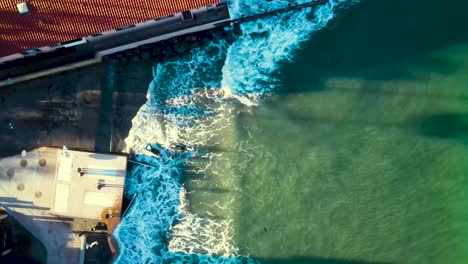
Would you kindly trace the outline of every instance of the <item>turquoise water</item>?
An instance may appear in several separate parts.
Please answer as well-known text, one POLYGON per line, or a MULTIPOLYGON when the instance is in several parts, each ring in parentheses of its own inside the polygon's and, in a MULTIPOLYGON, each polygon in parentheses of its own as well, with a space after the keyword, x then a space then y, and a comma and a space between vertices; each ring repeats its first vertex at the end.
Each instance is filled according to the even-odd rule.
MULTIPOLYGON (((381 0, 328 5, 315 11, 313 17, 308 10, 243 25, 243 35, 231 45, 220 39, 177 60, 158 64, 154 69, 154 79, 149 88, 148 101, 137 114, 126 142, 141 160, 152 164, 157 168, 135 167, 129 179, 129 194, 136 194, 135 203, 117 231, 122 251, 118 263, 235 263, 248 262, 279 263, 466 263, 468 259, 468 214, 464 207, 467 201, 468 144, 468 35, 463 8, 452 3, 429 1, 385 1, 381 0), (157 142, 165 146, 177 140, 197 146, 199 155, 175 159, 157 158, 144 151, 145 144, 157 142), (434 18, 437 9, 441 15, 434 18)), ((231 2, 231 11, 236 17, 286 5, 285 1, 231 2)))

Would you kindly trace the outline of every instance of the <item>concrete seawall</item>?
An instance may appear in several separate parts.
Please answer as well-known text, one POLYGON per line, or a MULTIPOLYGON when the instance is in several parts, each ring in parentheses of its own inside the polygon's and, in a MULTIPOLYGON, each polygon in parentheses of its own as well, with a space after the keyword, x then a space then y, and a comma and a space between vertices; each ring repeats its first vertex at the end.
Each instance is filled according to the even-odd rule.
POLYGON ((218 25, 230 21, 229 12, 226 4, 219 4, 215 6, 206 7, 190 11, 188 18, 181 13, 176 14, 172 16, 156 20, 152 20, 123 28, 97 34, 64 44, 59 48, 44 47, 44 51, 0 64, 0 87, 52 74, 98 63, 106 56, 127 50, 136 48, 142 45, 153 43, 179 36, 214 28, 218 25))
POLYGON ((20 153, 24 149, 30 149, 42 146, 52 146, 61 147, 65 145, 70 148, 91 151, 100 150, 104 151, 119 152, 125 149, 124 141, 132 125, 132 120, 140 108, 145 102, 149 84, 153 78, 152 69, 155 63, 176 59, 192 49, 198 47, 202 47, 211 43, 212 39, 218 37, 232 41, 236 38, 231 31, 226 31, 221 28, 216 28, 212 30, 181 36, 117 53, 104 57, 103 62, 72 70, 46 76, 0 88, 0 107, 5 110, 0 113, 0 157, 10 156, 20 153), (114 72, 113 78, 109 79, 108 72, 114 72), (112 90, 107 87, 113 83, 112 90), (110 97, 103 101, 103 96, 110 97), (110 112, 104 115, 101 111, 110 112))

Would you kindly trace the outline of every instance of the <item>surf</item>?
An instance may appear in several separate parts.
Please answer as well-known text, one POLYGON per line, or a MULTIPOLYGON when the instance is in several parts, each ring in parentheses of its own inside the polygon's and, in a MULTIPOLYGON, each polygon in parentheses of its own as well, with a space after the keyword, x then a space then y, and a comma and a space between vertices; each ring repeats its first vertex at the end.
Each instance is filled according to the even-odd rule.
MULTIPOLYGON (((241 256, 243 252, 235 242, 235 231, 232 222, 235 217, 240 184, 236 175, 237 164, 226 168, 235 157, 235 151, 250 147, 236 144, 236 133, 233 127, 233 120, 236 115, 258 105, 264 97, 274 92, 281 85, 278 77, 280 63, 294 61, 294 51, 300 48, 301 43, 313 36, 313 32, 324 28, 335 15, 337 8, 342 8, 357 1, 333 0, 314 9, 312 15, 310 8, 246 23, 241 25, 242 34, 232 43, 218 36, 205 46, 194 49, 176 60, 160 62, 153 67, 153 80, 149 86, 147 100, 132 121, 132 127, 126 140, 127 151, 134 154, 135 160, 153 165, 152 167, 134 166, 127 178, 127 195, 135 199, 116 231, 116 235, 121 251, 116 263, 150 263, 179 262, 202 263, 209 262, 226 263, 255 262, 246 256, 241 256), (195 146, 201 151, 197 158, 177 157, 171 159, 155 156, 144 149, 148 143, 158 143, 167 148, 174 141, 195 146), (197 195, 207 196, 210 204, 191 204, 197 195), (192 177, 193 194, 183 184, 183 178, 192 177)), ((308 1, 239 1, 228 1, 232 17, 238 18, 302 3, 308 1)))

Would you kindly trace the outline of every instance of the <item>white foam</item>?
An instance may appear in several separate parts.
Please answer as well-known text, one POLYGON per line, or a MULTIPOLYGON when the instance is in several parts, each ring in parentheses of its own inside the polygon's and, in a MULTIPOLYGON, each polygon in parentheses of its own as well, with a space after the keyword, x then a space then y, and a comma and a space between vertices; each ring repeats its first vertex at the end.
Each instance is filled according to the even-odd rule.
MULTIPOLYGON (((222 86, 230 88, 234 94, 247 97, 254 101, 258 101, 264 95, 274 92, 280 84, 274 73, 278 71, 279 62, 293 61, 293 52, 298 49, 303 41, 309 39, 310 33, 322 29, 335 15, 334 10, 336 6, 345 2, 349 3, 357 1, 333 0, 327 4, 317 7, 314 12, 314 18, 311 22, 307 17, 310 8, 282 15, 280 19, 276 16, 243 24, 240 26, 244 34, 229 49, 223 72, 222 86)), ((295 4, 302 3, 310 1, 242 1, 231 4, 234 8, 234 17, 285 7, 288 3, 295 4)))
MULTIPOLYGON (((215 201, 209 205, 223 212, 225 217, 221 219, 211 217, 209 212, 203 217, 190 212, 185 191, 179 180, 187 162, 186 157, 170 159, 165 154, 163 158, 152 156, 145 148, 148 143, 158 143, 166 147, 175 142, 183 142, 190 145, 215 145, 220 132, 234 117, 236 113, 230 105, 235 102, 245 106, 255 106, 266 95, 275 91, 279 83, 274 75, 278 70, 278 63, 293 60, 292 52, 298 48, 301 42, 309 38, 311 32, 321 29, 334 15, 334 7, 346 0, 333 0, 329 3, 316 9, 313 21, 307 19, 305 10, 264 19, 242 25, 243 34, 230 47, 224 39, 219 39, 206 47, 193 49, 187 56, 178 60, 158 64, 153 70, 154 78, 149 87, 146 104, 142 107, 132 121, 132 127, 126 142, 128 150, 138 154, 136 160, 154 165, 156 167, 134 166, 128 179, 128 195, 138 195, 116 232, 121 251, 116 263, 147 263, 180 262, 203 263, 207 262, 226 263, 251 262, 246 258, 239 258, 239 249, 233 238, 234 233, 232 221, 236 201, 234 197, 223 202, 215 201)), ((308 1, 297 1, 238 0, 229 2, 231 14, 235 17, 254 14, 308 1)), ((204 166, 190 168, 193 173, 202 174, 208 171, 234 185, 235 175, 217 175, 216 170, 211 170, 214 165, 229 161, 219 153, 205 153, 202 157, 209 161, 204 166)), ((235 191, 239 186, 230 186, 235 191)))

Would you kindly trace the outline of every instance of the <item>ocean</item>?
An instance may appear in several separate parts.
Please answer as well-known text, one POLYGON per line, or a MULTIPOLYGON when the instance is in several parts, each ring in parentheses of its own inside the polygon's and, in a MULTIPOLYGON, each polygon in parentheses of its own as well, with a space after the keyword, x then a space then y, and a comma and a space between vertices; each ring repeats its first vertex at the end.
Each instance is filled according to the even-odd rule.
MULTIPOLYGON (((314 10, 307 9, 241 24, 242 34, 232 43, 215 35, 210 43, 175 59, 157 63, 152 69, 154 78, 148 88, 147 101, 136 114, 126 142, 128 152, 135 153, 135 159, 154 166, 133 166, 127 182, 127 196, 136 198, 116 232, 121 251, 116 263, 468 263, 468 212, 465 205, 468 201, 468 29, 467 3, 459 1, 334 0, 314 10), (157 143, 166 148, 175 142, 196 146, 196 152, 172 156, 165 149, 159 158, 144 149, 147 145, 157 143)), ((234 0, 229 3, 232 17, 246 16, 308 1, 263 0, 234 0)))

